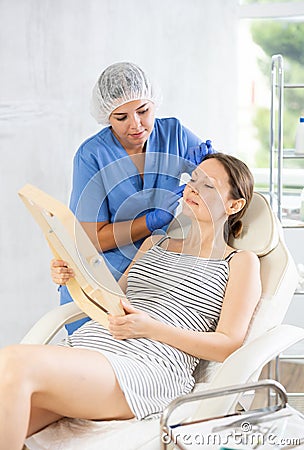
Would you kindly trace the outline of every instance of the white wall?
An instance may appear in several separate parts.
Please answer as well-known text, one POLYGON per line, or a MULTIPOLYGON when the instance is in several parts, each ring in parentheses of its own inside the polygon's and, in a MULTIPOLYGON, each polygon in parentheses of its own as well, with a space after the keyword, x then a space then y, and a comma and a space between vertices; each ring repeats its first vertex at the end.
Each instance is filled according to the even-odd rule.
POLYGON ((0 262, 1 284, 0 346, 18 341, 43 312, 58 304, 58 295, 49 275, 50 253, 39 229, 17 196, 17 190, 29 181, 62 201, 68 202, 71 178, 72 158, 79 144, 99 128, 89 114, 89 99, 92 87, 101 70, 109 64, 121 60, 130 60, 142 66, 161 87, 163 95, 163 103, 158 115, 175 115, 204 139, 212 138, 217 149, 233 152, 236 135, 236 36, 237 0, 9 0, 0 0, 0 141, 1 161, 0 170, 1 212, 0 262))

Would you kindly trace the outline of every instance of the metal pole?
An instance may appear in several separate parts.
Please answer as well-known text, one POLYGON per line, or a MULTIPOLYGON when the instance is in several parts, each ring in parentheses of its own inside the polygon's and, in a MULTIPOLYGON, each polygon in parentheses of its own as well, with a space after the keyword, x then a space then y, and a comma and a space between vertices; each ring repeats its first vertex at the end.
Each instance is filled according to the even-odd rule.
POLYGON ((269 186, 270 204, 273 209, 274 191, 274 163, 275 141, 275 104, 276 82, 276 58, 277 57, 273 56, 271 66, 271 98, 270 131, 270 173, 269 186))
POLYGON ((271 106, 270 129, 270 178, 269 185, 270 203, 273 208, 273 204, 275 187, 274 175, 275 169, 275 165, 276 127, 276 110, 275 106, 276 98, 276 93, 278 97, 277 128, 277 144, 278 148, 277 161, 277 214, 280 222, 282 218, 282 179, 283 157, 283 123, 284 81, 283 58, 279 53, 278 55, 273 55, 271 69, 271 106))
POLYGON ((283 190, 282 187, 283 183, 282 180, 283 158, 283 118, 284 96, 284 80, 283 59, 281 55, 278 55, 278 175, 277 179, 278 185, 278 217, 281 222, 282 218, 282 194, 283 190))

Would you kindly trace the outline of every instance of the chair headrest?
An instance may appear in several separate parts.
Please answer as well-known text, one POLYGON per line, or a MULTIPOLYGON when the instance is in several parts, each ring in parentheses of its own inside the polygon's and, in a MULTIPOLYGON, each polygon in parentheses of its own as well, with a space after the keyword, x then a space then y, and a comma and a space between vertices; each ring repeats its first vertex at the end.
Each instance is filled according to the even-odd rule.
MULTIPOLYGON (((243 229, 240 237, 230 239, 229 244, 236 249, 253 251, 255 253, 260 257, 267 254, 276 247, 279 241, 279 232, 276 218, 267 199, 261 194, 254 192, 252 200, 247 210, 242 219, 243 229)), ((180 213, 171 223, 167 231, 170 236, 177 238, 185 238, 190 228, 190 221, 188 217, 180 213)))
POLYGON ((240 237, 230 239, 229 244, 236 249, 245 250, 250 250, 257 254, 260 257, 266 255, 277 246, 279 239, 279 232, 276 218, 267 199, 262 195, 256 192, 254 192, 252 200, 247 210, 242 219, 243 229, 240 237))

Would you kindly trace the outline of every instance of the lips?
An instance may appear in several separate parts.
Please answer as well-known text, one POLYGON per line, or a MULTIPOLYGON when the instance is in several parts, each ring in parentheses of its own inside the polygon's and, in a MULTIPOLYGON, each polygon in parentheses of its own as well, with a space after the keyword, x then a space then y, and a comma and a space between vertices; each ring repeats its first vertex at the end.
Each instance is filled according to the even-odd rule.
POLYGON ((195 205, 198 206, 198 203, 189 198, 185 200, 186 202, 187 203, 191 205, 195 205))
POLYGON ((129 135, 133 138, 140 138, 144 136, 145 130, 142 131, 138 133, 134 133, 129 135))

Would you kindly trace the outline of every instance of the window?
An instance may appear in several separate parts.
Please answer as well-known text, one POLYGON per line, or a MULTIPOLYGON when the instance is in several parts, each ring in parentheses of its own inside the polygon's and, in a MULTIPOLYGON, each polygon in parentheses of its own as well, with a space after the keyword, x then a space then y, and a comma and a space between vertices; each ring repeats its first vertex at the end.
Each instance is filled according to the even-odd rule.
MULTIPOLYGON (((285 66, 285 84, 304 84, 304 56, 303 52, 304 44, 304 1, 276 2, 269 0, 243 0, 240 7, 239 42, 239 83, 238 87, 239 111, 238 128, 239 132, 238 141, 238 155, 247 162, 254 172, 256 184, 259 190, 267 190, 269 186, 269 138, 270 134, 271 56, 275 54, 282 54, 285 66)), ((299 205, 299 196, 304 184, 303 180, 304 158, 300 159, 284 159, 283 180, 283 187, 284 197, 283 212, 290 215, 298 213, 299 205)), ((304 116, 304 89, 284 89, 284 150, 291 153, 294 148, 296 131, 299 118, 304 116)))

